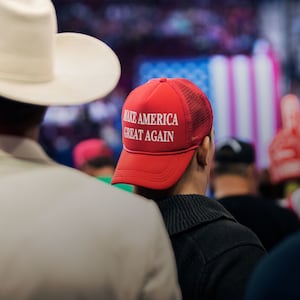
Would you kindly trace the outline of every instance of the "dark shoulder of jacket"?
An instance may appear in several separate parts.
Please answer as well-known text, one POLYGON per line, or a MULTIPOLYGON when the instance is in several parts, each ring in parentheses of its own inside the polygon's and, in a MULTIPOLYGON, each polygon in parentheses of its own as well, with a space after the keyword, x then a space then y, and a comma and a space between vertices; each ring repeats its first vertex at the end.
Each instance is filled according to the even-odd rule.
POLYGON ((270 212, 275 219, 275 216, 278 220, 278 222, 284 222, 285 226, 285 227, 290 228, 300 229, 300 221, 296 213, 292 210, 288 208, 279 206, 279 205, 274 204, 272 207, 274 209, 270 212))
POLYGON ((194 255, 198 255, 201 260, 206 263, 227 252, 234 249, 247 246, 250 252, 253 247, 264 254, 265 250, 257 236, 248 228, 240 224, 227 219, 219 219, 206 224, 202 224, 171 238, 174 249, 181 247, 193 249, 194 255))

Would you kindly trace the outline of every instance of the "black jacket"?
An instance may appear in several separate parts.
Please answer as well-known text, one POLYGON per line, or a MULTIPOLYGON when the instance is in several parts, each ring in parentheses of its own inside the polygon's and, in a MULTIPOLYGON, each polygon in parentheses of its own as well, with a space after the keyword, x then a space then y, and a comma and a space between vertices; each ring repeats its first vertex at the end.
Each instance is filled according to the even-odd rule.
POLYGON ((218 199, 219 202, 235 217, 238 222, 251 229, 258 237, 266 249, 268 251, 281 241, 292 233, 300 229, 300 223, 296 214, 285 208, 279 206, 265 199, 249 195, 238 195, 236 196, 229 196, 218 199))
POLYGON ((243 299, 244 289, 249 275, 256 264, 265 253, 265 250, 256 236, 252 231, 236 222, 232 215, 227 211, 216 201, 200 195, 176 195, 159 202, 158 203, 160 209, 170 236, 176 258, 179 281, 182 291, 183 299, 190 300, 218 299, 231 300, 243 299))

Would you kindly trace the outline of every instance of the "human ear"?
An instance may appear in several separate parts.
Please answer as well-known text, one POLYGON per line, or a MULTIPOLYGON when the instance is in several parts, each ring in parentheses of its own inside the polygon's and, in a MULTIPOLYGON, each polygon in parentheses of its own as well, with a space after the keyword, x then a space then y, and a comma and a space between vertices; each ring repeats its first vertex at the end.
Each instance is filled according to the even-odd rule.
POLYGON ((199 146, 196 151, 197 151, 196 157, 198 165, 204 168, 207 166, 209 160, 208 155, 209 157, 210 141, 210 137, 208 136, 206 136, 203 140, 201 144, 199 146))

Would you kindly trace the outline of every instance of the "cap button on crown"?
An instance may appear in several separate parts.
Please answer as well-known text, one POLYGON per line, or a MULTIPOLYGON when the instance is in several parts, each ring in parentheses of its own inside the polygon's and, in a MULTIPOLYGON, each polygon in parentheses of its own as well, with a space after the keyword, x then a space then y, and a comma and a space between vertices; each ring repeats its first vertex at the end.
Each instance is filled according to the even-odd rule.
POLYGON ((167 81, 167 78, 162 78, 158 81, 162 82, 162 83, 167 81))

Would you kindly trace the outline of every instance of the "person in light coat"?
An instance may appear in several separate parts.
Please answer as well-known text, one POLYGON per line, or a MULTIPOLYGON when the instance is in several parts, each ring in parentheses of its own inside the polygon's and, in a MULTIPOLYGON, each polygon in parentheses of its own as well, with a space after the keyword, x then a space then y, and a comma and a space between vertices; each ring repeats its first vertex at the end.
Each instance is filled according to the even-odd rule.
POLYGON ((180 299, 181 295, 178 287, 174 257, 160 213, 154 203, 101 182, 74 169, 59 165, 50 159, 38 143, 39 130, 48 105, 73 105, 85 103, 105 96, 117 85, 120 74, 119 60, 111 49, 101 41, 83 34, 69 33, 57 34, 55 8, 50 0, 12 1, 0 0, 0 207, 0 299, 28 300, 39 299, 47 300, 96 299, 167 299, 180 299))

